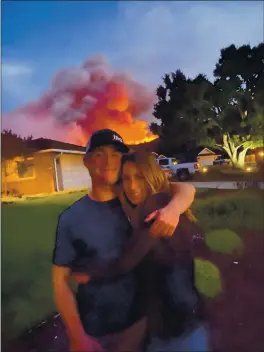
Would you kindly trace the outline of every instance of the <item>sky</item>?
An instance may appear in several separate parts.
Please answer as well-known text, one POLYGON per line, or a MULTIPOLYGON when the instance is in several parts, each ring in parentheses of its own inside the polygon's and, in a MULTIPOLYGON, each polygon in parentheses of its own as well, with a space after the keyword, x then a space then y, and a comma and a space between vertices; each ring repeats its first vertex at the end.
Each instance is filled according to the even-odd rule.
MULTIPOLYGON (((161 77, 166 73, 180 69, 188 76, 194 76, 201 72, 207 74, 210 79, 215 65, 219 57, 220 49, 233 43, 237 45, 249 44, 255 45, 263 41, 263 1, 257 1, 211 1, 176 1, 153 1, 140 2, 120 1, 79 1, 19 1, 6 1, 2 2, 2 110, 3 114, 2 127, 6 128, 10 127, 18 132, 23 130, 24 120, 19 120, 15 113, 17 108, 37 99, 49 88, 52 78, 56 72, 64 68, 78 66, 89 57, 98 54, 102 55, 107 59, 114 70, 126 72, 145 85, 154 88, 162 83, 161 77)), ((44 130, 44 134, 50 133, 50 129, 44 130)))

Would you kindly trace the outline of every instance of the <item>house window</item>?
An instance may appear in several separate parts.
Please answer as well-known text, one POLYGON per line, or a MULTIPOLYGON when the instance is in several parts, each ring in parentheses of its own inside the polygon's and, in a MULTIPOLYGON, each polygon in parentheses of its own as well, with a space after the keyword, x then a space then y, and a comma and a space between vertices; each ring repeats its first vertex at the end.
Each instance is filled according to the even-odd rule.
POLYGON ((16 162, 17 166, 17 174, 19 179, 23 179, 30 178, 34 177, 35 173, 34 171, 34 167, 33 160, 31 159, 27 160, 27 159, 25 160, 16 162))

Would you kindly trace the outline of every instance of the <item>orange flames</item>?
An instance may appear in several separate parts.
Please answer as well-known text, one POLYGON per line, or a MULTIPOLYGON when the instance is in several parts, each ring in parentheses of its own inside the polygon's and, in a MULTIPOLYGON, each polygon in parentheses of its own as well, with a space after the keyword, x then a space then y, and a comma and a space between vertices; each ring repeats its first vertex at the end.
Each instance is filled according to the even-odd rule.
MULTIPOLYGON (((49 135, 44 135, 38 136, 49 138, 62 140, 68 142, 85 146, 92 133, 100 129, 109 128, 114 130, 119 133, 127 144, 138 144, 151 141, 158 138, 149 131, 148 124, 141 116, 151 115, 155 98, 154 93, 146 87, 139 83, 129 76, 122 73, 113 73, 104 57, 88 58, 80 67, 75 67, 62 70, 55 75, 47 92, 36 101, 30 103, 12 112, 9 120, 16 121, 17 125, 21 120, 21 116, 31 118, 36 121, 45 120, 51 124, 52 132, 48 131, 49 135)), ((38 134, 44 132, 37 127, 38 134)), ((28 123, 27 126, 33 126, 28 123)))
POLYGON ((123 84, 111 81, 107 86, 95 105, 93 107, 87 114, 86 118, 77 122, 81 129, 75 129, 75 136, 78 140, 86 143, 91 134, 95 131, 104 128, 113 129, 122 136, 126 144, 138 144, 152 141, 158 137, 150 132, 146 121, 138 119, 133 119, 132 113, 136 106, 133 107, 133 102, 130 102, 127 87, 123 84))

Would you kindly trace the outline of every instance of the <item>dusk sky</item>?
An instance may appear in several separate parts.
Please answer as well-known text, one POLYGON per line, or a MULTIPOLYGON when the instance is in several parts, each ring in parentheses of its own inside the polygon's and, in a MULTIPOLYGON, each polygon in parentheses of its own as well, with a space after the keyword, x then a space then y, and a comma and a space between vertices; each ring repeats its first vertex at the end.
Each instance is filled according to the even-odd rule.
MULTIPOLYGON (((138 81, 152 88, 161 83, 161 76, 168 72, 180 69, 187 75, 193 76, 201 72, 211 77, 214 66, 219 56, 220 49, 233 43, 237 45, 249 44, 255 45, 263 41, 263 1, 203 2, 196 1, 186 2, 134 2, 100 1, 96 2, 16 1, 2 2, 2 94, 3 128, 10 127, 20 133, 25 133, 25 121, 14 111, 19 107, 39 98, 49 87, 52 78, 58 70, 81 65, 88 57, 99 54, 104 56, 115 70, 128 72, 138 81)), ((30 133, 37 129, 27 128, 30 133)), ((44 133, 49 134, 49 127, 44 133)))

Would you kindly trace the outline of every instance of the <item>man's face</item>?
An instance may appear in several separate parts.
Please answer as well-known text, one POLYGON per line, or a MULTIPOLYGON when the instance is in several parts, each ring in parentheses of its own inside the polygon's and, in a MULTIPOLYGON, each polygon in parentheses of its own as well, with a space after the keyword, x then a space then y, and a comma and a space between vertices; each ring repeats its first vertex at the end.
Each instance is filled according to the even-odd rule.
POLYGON ((117 151, 115 147, 110 145, 108 146, 104 146, 96 148, 93 152, 91 152, 88 158, 87 163, 87 167, 91 176, 92 180, 99 183, 109 185, 114 185, 118 180, 120 171, 122 154, 121 152, 117 151))

